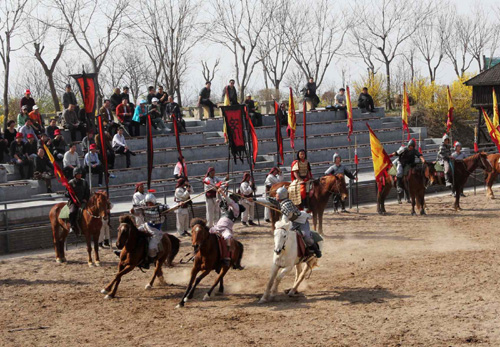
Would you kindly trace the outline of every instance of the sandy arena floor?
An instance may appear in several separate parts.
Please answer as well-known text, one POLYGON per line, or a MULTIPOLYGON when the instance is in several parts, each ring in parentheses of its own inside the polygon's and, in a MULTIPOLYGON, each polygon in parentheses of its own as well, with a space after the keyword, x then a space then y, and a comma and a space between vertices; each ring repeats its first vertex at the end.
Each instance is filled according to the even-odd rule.
MULTIPOLYGON (((451 210, 452 197, 428 198, 428 217, 411 217, 409 205, 387 205, 389 216, 378 216, 374 207, 360 209, 359 214, 336 215, 326 214, 326 238, 324 256, 310 278, 300 288, 301 295, 290 299, 282 293, 271 304, 257 305, 266 283, 272 259, 273 240, 268 226, 247 228, 237 225, 236 234, 246 247, 243 263, 247 268, 243 271, 230 271, 226 277, 226 293, 207 302, 200 300, 216 275, 211 275, 203 281, 193 300, 182 309, 174 309, 187 284, 191 264, 178 265, 179 257, 190 250, 190 240, 184 239, 174 269, 165 269, 165 279, 170 285, 145 291, 144 286, 153 272, 141 273, 138 269, 123 278, 115 300, 105 300, 99 292, 114 276, 118 259, 108 251, 101 252, 103 263, 101 268, 88 268, 84 248, 71 248, 67 256, 69 263, 58 265, 52 252, 5 259, 0 262, 0 344, 9 346, 32 345, 52 346, 99 345, 148 346, 159 345, 218 346, 265 345, 288 346, 300 343, 307 346, 425 346, 500 345, 500 252, 500 200, 488 201, 481 190, 476 197, 469 192, 462 202, 463 211, 458 213, 451 210)), ((281 292, 292 284, 294 276, 290 275, 284 280, 281 292)))

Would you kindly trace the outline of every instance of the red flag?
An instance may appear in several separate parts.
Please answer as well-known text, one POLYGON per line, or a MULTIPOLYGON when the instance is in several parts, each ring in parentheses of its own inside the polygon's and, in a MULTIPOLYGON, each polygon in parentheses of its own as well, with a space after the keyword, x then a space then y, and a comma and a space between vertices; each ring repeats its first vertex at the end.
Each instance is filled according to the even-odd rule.
POLYGON ((43 147, 48 157, 54 168, 54 172, 55 176, 60 183, 66 188, 68 192, 70 197, 75 204, 75 205, 80 206, 80 203, 72 187, 67 180, 63 172, 58 165, 55 160, 53 156, 48 148, 45 143, 43 143, 43 147))
POLYGON ((478 143, 478 129, 476 125, 474 133, 474 151, 475 153, 479 152, 478 143))
POLYGON ((283 165, 284 163, 283 142, 283 140, 281 132, 281 127, 280 120, 281 112, 279 104, 275 101, 274 100, 275 106, 275 121, 276 129, 275 133, 277 146, 278 160, 278 165, 283 165), (279 159, 281 156, 281 162, 279 159))
MULTIPOLYGON (((179 156, 179 157, 183 158, 182 152, 181 149, 179 134, 177 120, 176 116, 173 113, 171 116, 172 120, 173 118, 173 123, 176 140, 176 145, 179 156)), ((184 177, 188 178, 187 177, 187 170, 185 164, 183 166, 184 177)))
POLYGON ((447 134, 450 130, 452 126, 453 120, 453 113, 454 109, 450 90, 448 85, 447 87, 447 100, 448 106, 447 123, 447 127, 446 132, 447 134))
POLYGON ((107 153, 107 148, 105 134, 102 117, 100 114, 98 117, 99 134, 101 149, 101 155, 103 163, 104 173, 105 176, 106 190, 108 190, 109 180, 108 168, 107 153))
POLYGON ((403 87, 403 92, 402 113, 402 117, 403 133, 405 129, 406 130, 408 134, 407 140, 410 140, 410 132, 408 124, 408 119, 411 114, 411 112, 408 95, 406 89, 406 85, 404 82, 403 87))
POLYGON ((352 135, 353 131, 353 117, 352 106, 350 96, 350 91, 349 86, 346 86, 346 99, 347 117, 348 135, 348 139, 349 143, 351 141, 350 136, 352 135))
POLYGON ((146 126, 147 133, 146 137, 147 141, 147 171, 148 169, 147 176, 147 184, 149 190, 151 186, 153 163, 154 154, 153 143, 152 128, 151 115, 152 114, 148 113, 147 118, 147 128, 146 126))
POLYGON ((249 127, 249 132, 251 137, 253 153, 252 154, 253 165, 255 165, 257 157, 258 151, 258 139, 252 122, 249 116, 248 111, 248 109, 245 105, 245 113, 246 117, 249 127))
POLYGON ((293 92, 291 87, 289 88, 290 92, 289 99, 288 120, 287 133, 290 139, 290 144, 292 149, 294 149, 294 142, 296 127, 296 116, 294 103, 293 96, 293 92))

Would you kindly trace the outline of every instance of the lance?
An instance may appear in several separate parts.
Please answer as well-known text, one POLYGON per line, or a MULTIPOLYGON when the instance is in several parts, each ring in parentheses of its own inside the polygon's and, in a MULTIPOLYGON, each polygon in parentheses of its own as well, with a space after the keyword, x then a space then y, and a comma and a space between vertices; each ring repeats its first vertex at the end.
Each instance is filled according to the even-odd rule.
MULTIPOLYGON (((282 211, 276 208, 272 205, 263 203, 258 201, 255 199, 252 200, 255 202, 255 203, 268 208, 277 212, 281 212, 282 211)), ((246 199, 248 199, 242 195, 241 195, 237 193, 231 193, 241 198, 246 199)))

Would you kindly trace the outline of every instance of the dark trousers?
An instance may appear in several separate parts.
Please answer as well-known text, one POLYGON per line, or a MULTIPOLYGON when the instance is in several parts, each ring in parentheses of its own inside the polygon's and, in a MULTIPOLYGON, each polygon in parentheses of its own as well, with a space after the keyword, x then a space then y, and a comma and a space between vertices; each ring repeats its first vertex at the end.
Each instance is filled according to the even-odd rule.
MULTIPOLYGON (((115 161, 115 154, 113 150, 107 149, 106 153, 107 155, 108 170, 109 169, 114 169, 115 161)), ((101 154, 99 154, 99 157, 101 161, 102 164, 103 160, 103 159, 101 154)))
POLYGON ((120 125, 114 122, 111 122, 107 124, 107 129, 110 134, 111 138, 112 137, 117 133, 117 129, 121 126, 120 125))
POLYGON ((366 109, 366 111, 373 112, 374 112, 374 105, 373 101, 372 101, 366 100, 368 101, 359 102, 358 104, 358 108, 362 109, 366 109))
POLYGON ((216 106, 211 100, 207 99, 201 99, 200 102, 201 105, 204 105, 209 107, 209 116, 210 118, 214 118, 214 107, 216 106))
MULTIPOLYGON (((129 121, 125 121, 121 123, 122 126, 127 129, 128 134, 132 137, 133 136, 139 136, 139 134, 135 132, 135 127, 136 126, 133 124, 137 122, 132 122, 131 120, 129 121)), ((137 123, 138 125, 139 127, 139 123, 137 123)))
POLYGON ((114 149, 115 153, 118 154, 125 155, 126 157, 126 167, 129 168, 131 164, 130 158, 131 154, 131 151, 129 150, 125 151, 125 147, 121 146, 116 146, 114 149))
POLYGON ((12 160, 19 169, 21 179, 28 179, 32 178, 34 166, 32 161, 27 158, 23 158, 20 164, 14 157, 12 160))
POLYGON ((0 163, 3 163, 4 161, 4 157, 5 153, 9 153, 7 151, 7 143, 2 139, 0 139, 0 163))
POLYGON ((252 122, 255 127, 259 127, 263 125, 262 120, 262 114, 256 112, 252 112, 251 114, 250 112, 252 122))
POLYGON ((78 230, 77 220, 78 214, 78 205, 77 207, 74 203, 70 203, 68 207, 69 207, 69 219, 71 227, 72 228, 75 230, 78 230))
MULTIPOLYGON (((91 173, 93 174, 97 174, 98 176, 98 183, 101 184, 102 184, 103 180, 103 169, 101 164, 100 164, 95 167, 91 168, 91 173)), ((89 167, 85 165, 84 170, 87 174, 89 171, 89 167)))
POLYGON ((81 135, 81 139, 82 138, 85 136, 86 132, 86 128, 85 124, 81 123, 79 123, 78 126, 75 126, 71 124, 67 125, 69 132, 70 130, 71 137, 71 141, 74 142, 76 141, 76 131, 79 131, 81 135))
POLYGON ((140 124, 142 123, 138 122, 132 121, 128 128, 130 136, 134 137, 135 136, 140 136, 140 124))

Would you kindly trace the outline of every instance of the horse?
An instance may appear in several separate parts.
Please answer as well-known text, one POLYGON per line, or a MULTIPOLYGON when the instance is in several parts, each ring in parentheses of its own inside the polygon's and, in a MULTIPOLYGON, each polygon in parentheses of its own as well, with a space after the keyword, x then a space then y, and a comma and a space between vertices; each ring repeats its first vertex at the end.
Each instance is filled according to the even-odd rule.
MULTIPOLYGON (((265 303, 274 297, 277 293, 279 284, 284 277, 295 265, 296 273, 294 284, 291 289, 285 292, 291 297, 295 295, 299 286, 305 277, 308 271, 312 271, 315 266, 317 266, 318 258, 314 256, 306 258, 304 262, 306 266, 303 270, 301 259, 298 255, 297 232, 290 229, 292 223, 281 220, 276 223, 276 228, 274 232, 274 248, 273 263, 271 269, 271 274, 264 293, 259 303, 265 303)), ((320 250, 322 242, 319 242, 320 250)))
MULTIPOLYGON (((101 294, 106 294, 105 299, 111 299, 115 297, 121 278, 137 266, 141 267, 145 255, 148 250, 148 233, 142 231, 137 228, 133 216, 129 215, 122 215, 119 220, 118 235, 116 243, 116 247, 122 250, 120 254, 120 260, 118 266, 118 271, 113 279, 105 288, 101 290, 101 294)), ((161 241, 162 247, 158 254, 155 264, 155 268, 151 280, 146 284, 145 289, 151 290, 157 276, 161 286, 166 284, 163 275, 162 267, 164 263, 171 264, 179 250, 180 240, 174 236, 165 233, 161 241)))
POLYGON ((428 186, 433 185, 436 181, 436 171, 434 162, 425 162, 412 168, 411 168, 408 174, 404 179, 405 185, 409 192, 411 201, 412 209, 411 215, 416 216, 415 208, 415 204, 420 211, 420 215, 426 215, 425 208, 425 191, 428 186))
POLYGON ((485 180, 487 188, 487 195, 490 199, 494 199, 495 198, 493 193, 492 186, 500 173, 500 154, 496 153, 498 154, 491 154, 487 156, 487 158, 489 162, 492 167, 492 171, 490 172, 485 172, 485 180))
POLYGON ((465 158, 463 161, 458 160, 454 161, 453 177, 453 181, 455 193, 455 197, 454 208, 457 211, 462 209, 460 206, 460 197, 463 192, 463 189, 466 183, 468 178, 478 167, 484 170, 486 174, 492 173, 493 169, 492 165, 488 159, 488 155, 484 151, 465 158))
MULTIPOLYGON (((313 214, 313 223, 315 231, 318 224, 318 231, 322 236, 323 232, 322 226, 323 222, 323 214, 330 197, 333 193, 341 195, 341 199, 344 201, 348 196, 348 192, 344 175, 342 174, 335 175, 328 175, 312 181, 313 183, 309 197, 309 207, 313 214)), ((289 187, 290 182, 281 182, 273 185, 272 186, 268 196, 275 197, 276 193, 276 190, 282 186, 289 187)), ((274 232, 275 228, 275 224, 279 218, 279 213, 271 209, 271 224, 274 232)))
MULTIPOLYGON (((103 221, 102 220, 106 213, 110 208, 110 204, 106 193, 101 191, 96 191, 90 198, 86 206, 83 210, 82 216, 79 222, 80 229, 84 235, 86 240, 88 256, 88 263, 89 267, 93 267, 91 237, 94 243, 95 261, 95 266, 100 266, 100 262, 98 250, 98 240, 103 221)), ((65 243, 70 227, 69 220, 64 220, 59 218, 60 212, 66 203, 62 202, 55 205, 51 208, 49 215, 52 229, 54 246, 56 254, 56 262, 61 263, 66 262, 65 253, 65 243)))
MULTIPOLYGON (((205 220, 199 218, 195 218, 191 221, 192 235, 192 246, 195 254, 194 258, 194 262, 189 283, 187 288, 184 294, 176 308, 181 308, 188 300, 193 298, 195 289, 202 279, 208 275, 213 269, 219 274, 216 280, 203 299, 205 301, 210 299, 211 294, 215 287, 219 284, 219 293, 223 293, 224 290, 223 279, 232 264, 233 267, 241 261, 243 254, 244 247, 240 242, 236 241, 237 247, 237 251, 232 255, 231 259, 230 266, 224 265, 221 258, 219 244, 218 235, 210 233, 205 220), (203 271, 200 276, 196 277, 199 271, 203 271)), ((223 239, 221 242, 225 242, 223 239)))
POLYGON ((384 184, 381 186, 379 186, 383 183, 377 181, 376 185, 377 189, 377 212, 382 215, 386 215, 385 205, 385 201, 390 192, 391 188, 396 185, 396 181, 392 175, 387 175, 387 177, 385 180, 384 184))

